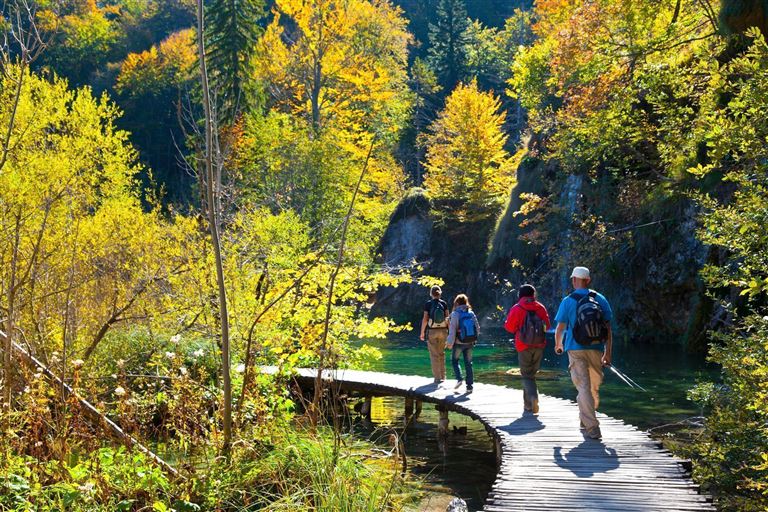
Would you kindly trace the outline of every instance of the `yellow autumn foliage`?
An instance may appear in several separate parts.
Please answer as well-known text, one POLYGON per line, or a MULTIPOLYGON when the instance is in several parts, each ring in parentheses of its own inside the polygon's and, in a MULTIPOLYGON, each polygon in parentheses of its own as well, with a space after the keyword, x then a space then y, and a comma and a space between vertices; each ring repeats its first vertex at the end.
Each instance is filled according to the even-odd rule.
POLYGON ((432 125, 426 139, 426 175, 424 185, 431 197, 437 200, 450 201, 456 208, 456 212, 460 215, 472 212, 479 214, 497 212, 514 179, 514 168, 512 159, 504 147, 507 139, 503 129, 506 114, 500 111, 501 101, 490 92, 483 92, 478 89, 476 80, 466 84, 460 84, 446 100, 446 106, 432 125))

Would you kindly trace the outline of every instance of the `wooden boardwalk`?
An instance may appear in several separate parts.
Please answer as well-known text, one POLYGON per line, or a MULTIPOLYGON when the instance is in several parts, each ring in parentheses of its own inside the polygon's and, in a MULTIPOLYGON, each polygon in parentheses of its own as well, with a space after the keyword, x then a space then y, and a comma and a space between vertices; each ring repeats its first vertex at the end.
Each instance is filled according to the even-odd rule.
MULTIPOLYGON (((454 392, 455 381, 449 380, 439 386, 433 383, 431 378, 349 370, 338 370, 323 375, 342 390, 381 395, 399 396, 434 403, 482 422, 496 441, 499 471, 483 510, 490 512, 523 511, 700 511, 715 510, 709 497, 700 494, 681 461, 673 456, 645 433, 622 421, 599 414, 603 441, 589 439, 580 431, 577 405, 573 401, 540 395, 540 415, 522 414, 522 390, 475 382, 473 394, 466 394, 463 387, 454 392)), ((312 386, 317 371, 303 368, 295 378, 302 387, 312 386)))

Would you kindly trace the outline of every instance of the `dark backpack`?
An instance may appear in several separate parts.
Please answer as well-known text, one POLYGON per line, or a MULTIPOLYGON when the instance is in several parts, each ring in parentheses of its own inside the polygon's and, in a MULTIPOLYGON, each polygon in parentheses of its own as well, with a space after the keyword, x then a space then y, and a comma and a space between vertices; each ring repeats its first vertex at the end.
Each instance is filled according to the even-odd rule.
POLYGON ((604 316, 602 308, 596 299, 597 293, 590 289, 586 295, 577 294, 574 292, 570 297, 577 301, 576 314, 576 322, 573 328, 573 336, 575 341, 581 345, 590 345, 602 343, 607 339, 607 323, 604 316))
POLYGON ((439 299, 433 299, 430 306, 428 327, 433 328, 445 328, 448 326, 447 319, 447 311, 446 313, 447 304, 443 301, 439 299))
POLYGON ((546 344, 545 331, 545 324, 535 311, 526 310, 520 306, 526 313, 524 321, 518 332, 521 342, 526 345, 542 347, 546 344))
POLYGON ((471 311, 460 310, 458 319, 459 329, 458 333, 460 342, 466 344, 477 342, 478 334, 475 314, 471 311))

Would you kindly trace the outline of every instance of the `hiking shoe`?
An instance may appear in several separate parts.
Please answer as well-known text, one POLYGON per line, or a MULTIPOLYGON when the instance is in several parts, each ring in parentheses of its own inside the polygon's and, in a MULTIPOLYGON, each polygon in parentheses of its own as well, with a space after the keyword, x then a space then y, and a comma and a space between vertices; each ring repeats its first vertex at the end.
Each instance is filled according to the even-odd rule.
POLYGON ((579 428, 581 431, 585 431, 586 430, 586 426, 580 421, 580 426, 579 428))
POLYGON ((466 390, 468 393, 473 391, 473 386, 469 385, 466 388, 466 390))
POLYGON ((463 385, 464 381, 462 379, 458 379, 454 389, 458 389, 459 388, 463 385))
POLYGON ((534 414, 538 414, 539 412, 539 403, 537 399, 535 399, 532 404, 531 411, 534 414))
POLYGON ((601 432, 599 427, 593 427, 595 428, 588 430, 587 434, 589 438, 597 440, 601 439, 601 432))

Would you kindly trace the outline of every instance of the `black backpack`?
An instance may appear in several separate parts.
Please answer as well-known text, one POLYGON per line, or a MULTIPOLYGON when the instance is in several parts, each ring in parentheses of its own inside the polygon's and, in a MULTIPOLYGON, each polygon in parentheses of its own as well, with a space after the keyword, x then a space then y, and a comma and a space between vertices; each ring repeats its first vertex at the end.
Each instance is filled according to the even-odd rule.
POLYGON ((586 295, 572 293, 570 297, 577 301, 576 314, 576 322, 573 328, 573 336, 575 341, 581 345, 592 345, 604 342, 607 338, 608 332, 607 325, 602 308, 596 298, 598 293, 590 289, 586 295))
POLYGON ((428 327, 433 328, 448 328, 447 315, 447 304, 443 301, 439 299, 433 299, 430 306, 428 327))
POLYGON ((535 311, 527 310, 521 306, 526 312, 526 316, 522 325, 518 332, 522 343, 529 346, 543 346, 546 344, 545 331, 545 322, 537 315, 535 311))

